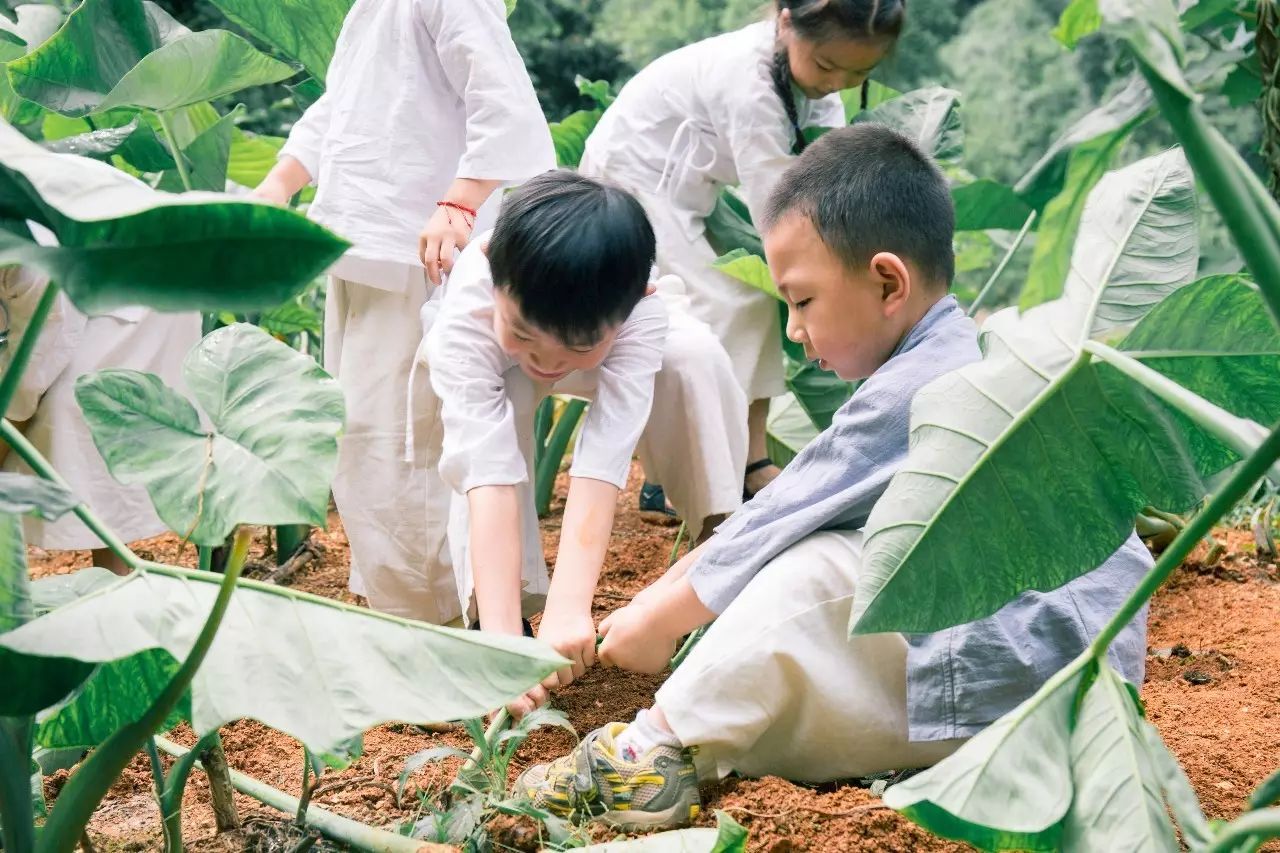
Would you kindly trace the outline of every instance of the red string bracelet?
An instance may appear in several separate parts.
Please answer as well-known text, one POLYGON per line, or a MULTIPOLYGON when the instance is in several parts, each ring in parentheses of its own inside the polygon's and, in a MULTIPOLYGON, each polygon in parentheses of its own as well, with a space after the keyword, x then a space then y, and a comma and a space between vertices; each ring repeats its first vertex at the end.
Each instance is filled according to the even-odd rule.
POLYGON ((478 216, 477 211, 470 207, 455 202, 447 201, 437 201, 437 206, 455 209, 469 215, 474 219, 478 216))

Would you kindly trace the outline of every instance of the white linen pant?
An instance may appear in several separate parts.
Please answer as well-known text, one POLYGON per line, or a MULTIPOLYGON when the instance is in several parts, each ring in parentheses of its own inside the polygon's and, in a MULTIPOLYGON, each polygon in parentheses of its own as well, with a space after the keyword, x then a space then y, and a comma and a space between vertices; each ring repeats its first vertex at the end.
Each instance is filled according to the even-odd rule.
MULTIPOLYGON (((86 318, 60 293, 6 416, 25 423, 23 433, 67 481, 76 497, 85 502, 125 543, 158 535, 168 529, 157 515, 144 486, 120 484, 111 476, 93 440, 74 394, 76 379, 88 373, 109 368, 128 368, 158 375, 166 384, 185 394, 180 371, 185 356, 201 338, 201 316, 196 312, 162 313, 136 306, 86 318)), ((67 514, 54 523, 29 515, 23 517, 27 543, 51 550, 99 549, 106 546, 73 515, 67 514)), ((45 280, 12 267, 3 274, 1 291, 11 312, 12 350, 25 330, 45 280)), ((2 466, 5 471, 32 474, 31 469, 11 450, 2 466)))
POLYGON ((823 531, 807 537, 772 560, 716 620, 693 651, 657 693, 656 702, 682 744, 697 747, 694 760, 703 779, 718 779, 733 771, 750 776, 776 775, 798 781, 819 782, 865 775, 887 770, 929 766, 952 753, 964 740, 911 743, 907 738, 906 681, 906 641, 899 633, 848 637, 849 616, 862 550, 861 531, 823 531))
MULTIPOLYGON (((457 496, 439 478, 437 466, 442 438, 438 401, 430 387, 428 367, 411 371, 423 332, 418 315, 427 295, 425 283, 408 293, 397 293, 331 278, 326 311, 326 367, 344 387, 348 414, 333 491, 351 547, 353 591, 367 596, 373 608, 438 624, 456 618, 470 597, 465 497, 457 496), (409 378, 413 371, 413 462, 404 461, 409 378)), ((697 534, 706 517, 734 512, 741 503, 741 474, 746 462, 745 397, 735 384, 729 359, 708 329, 681 307, 681 293, 663 293, 671 318, 663 365, 656 377, 653 410, 637 449, 650 478, 662 484, 671 503, 697 534)), ((528 593, 545 592, 547 583, 529 473, 529 481, 522 485, 524 581, 528 593)), ((520 391, 527 383, 511 381, 522 452, 533 465, 533 413, 541 399, 520 391)), ((590 399, 594 393, 572 374, 551 391, 590 399)))
POLYGON ((657 264, 660 275, 675 275, 685 282, 693 315, 708 325, 729 355, 736 378, 750 401, 772 398, 786 393, 778 303, 776 299, 715 269, 712 264, 717 257, 700 227, 692 234, 687 221, 701 222, 700 218, 676 208, 670 199, 618 176, 609 174, 585 157, 578 170, 584 175, 617 183, 636 196, 646 211, 657 238, 657 264))

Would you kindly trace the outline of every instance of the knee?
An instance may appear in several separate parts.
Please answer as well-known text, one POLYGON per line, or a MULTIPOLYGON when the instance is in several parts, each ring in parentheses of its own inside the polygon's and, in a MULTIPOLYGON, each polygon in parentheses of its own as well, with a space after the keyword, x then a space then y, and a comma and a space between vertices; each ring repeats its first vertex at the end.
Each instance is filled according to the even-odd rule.
POLYGON ((683 384, 692 382, 709 381, 719 385, 724 382, 736 384, 730 360, 720 341, 707 329, 688 328, 684 329, 672 329, 665 346, 658 381, 668 383, 675 382, 683 384))

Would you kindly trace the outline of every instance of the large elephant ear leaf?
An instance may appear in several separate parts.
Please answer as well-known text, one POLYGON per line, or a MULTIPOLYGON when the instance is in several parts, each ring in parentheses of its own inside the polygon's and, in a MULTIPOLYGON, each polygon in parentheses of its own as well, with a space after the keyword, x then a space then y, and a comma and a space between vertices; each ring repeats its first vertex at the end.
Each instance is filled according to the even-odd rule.
POLYGON ((315 79, 324 81, 344 19, 352 4, 352 0, 276 0, 266 3, 255 0, 213 0, 214 4, 232 21, 283 54, 301 63, 315 79))
POLYGON ((1025 590, 1051 590, 1100 565, 1130 534, 1135 513, 1145 504, 1180 512, 1196 504, 1206 492, 1203 476, 1212 472, 1207 458, 1185 443, 1177 423, 1164 406, 1123 376, 1095 368, 1085 347, 1095 333, 1109 332, 1117 322, 1135 320, 1165 293, 1194 274, 1196 210, 1189 197, 1191 172, 1176 150, 1111 173, 1094 192, 1107 211, 1086 215, 1066 296, 1018 316, 1014 308, 992 315, 984 330, 984 359, 939 378, 918 393, 912 405, 911 451, 868 519, 864 565, 853 609, 854 631, 934 631, 990 615, 1025 590), (1159 274, 1150 268, 1150 253, 1171 254, 1175 262, 1159 274), (1059 511, 1064 499, 1074 506, 1069 518, 1059 511))
POLYGON ((34 51, 8 64, 10 81, 18 95, 64 115, 81 116, 118 107, 169 110, 213 99, 256 85, 277 82, 293 75, 295 69, 258 51, 242 37, 220 29, 193 33, 155 6, 135 0, 84 0, 54 35, 34 51))
POLYGON ((9 232, 0 233, 0 262, 29 264, 47 273, 83 312, 96 313, 124 305, 141 304, 164 310, 259 310, 290 300, 342 253, 347 243, 299 214, 286 209, 212 193, 171 194, 158 192, 107 164, 78 156, 48 152, 10 126, 0 124, 0 218, 30 219, 47 226, 57 235, 58 246, 42 246, 9 232))
MULTIPOLYGON (((199 736, 235 719, 252 718, 300 740, 316 755, 339 755, 362 731, 388 721, 427 722, 477 717, 515 698, 566 662, 541 641, 427 625, 349 606, 286 588, 240 579, 219 632, 190 686, 191 724, 199 736)), ((213 603, 221 579, 213 573, 150 565, 0 637, 0 683, 14 687, 0 692, 0 711, 32 703, 31 694, 44 686, 34 681, 13 680, 16 665, 38 666, 65 659, 85 667, 112 662, 118 674, 136 676, 129 701, 120 703, 121 713, 138 713, 168 685, 165 663, 185 659, 213 603)), ((101 734, 84 703, 74 702, 45 714, 41 734, 51 742, 90 740, 101 734)))
POLYGON ((907 92, 855 117, 854 123, 876 123, 885 125, 909 137, 927 154, 940 161, 959 161, 963 152, 963 128, 960 115, 960 94, 954 90, 936 86, 907 92))
POLYGON ((113 475, 123 482, 144 484, 161 519, 176 533, 200 545, 219 545, 237 524, 325 524, 329 484, 336 464, 337 438, 344 422, 344 403, 339 386, 311 359, 248 324, 235 324, 210 333, 188 356, 184 364, 184 381, 212 423, 212 430, 204 430, 192 405, 152 375, 125 370, 105 370, 80 378, 75 391, 96 444, 113 475))

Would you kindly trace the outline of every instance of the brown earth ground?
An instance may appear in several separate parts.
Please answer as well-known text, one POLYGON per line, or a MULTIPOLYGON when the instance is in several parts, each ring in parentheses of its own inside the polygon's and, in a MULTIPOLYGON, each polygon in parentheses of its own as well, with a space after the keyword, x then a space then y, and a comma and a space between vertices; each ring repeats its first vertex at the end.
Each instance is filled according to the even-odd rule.
MULTIPOLYGON (((1187 771, 1210 819, 1238 815, 1249 792, 1280 764, 1280 572, 1275 561, 1258 560, 1251 536, 1241 531, 1219 531, 1227 551, 1215 567, 1205 567, 1203 545, 1158 593, 1151 609, 1147 677, 1142 693, 1148 715, 1187 771)), ((752 851, 949 851, 969 848, 933 838, 882 806, 869 790, 856 784, 804 787, 776 778, 731 780, 704 788, 703 824, 712 825, 714 810, 726 811, 749 829, 752 851)), ((363 756, 347 770, 325 774, 326 788, 314 801, 335 812, 373 825, 390 826, 420 816, 414 791, 438 792, 451 780, 459 761, 429 765, 414 776, 399 807, 392 790, 407 755, 442 743, 470 749, 462 732, 427 733, 389 724, 366 733, 363 756)), ((634 470, 631 485, 620 497, 616 531, 594 605, 598 617, 616 608, 664 570, 676 533, 675 525, 643 516, 635 509, 638 478, 634 470)), ((162 845, 149 767, 141 756, 132 763, 94 815, 89 834, 96 850, 156 850, 162 845)), ((609 721, 628 720, 649 702, 662 679, 597 668, 555 698, 581 735, 609 721)), ((245 831, 216 835, 205 777, 196 771, 187 789, 182 818, 188 849, 205 852, 287 848, 265 842, 280 814, 237 794, 237 803, 245 831)), ((230 766, 296 796, 300 790, 300 748, 296 741, 251 721, 240 721, 222 730, 230 766)), ((313 534, 324 553, 291 580, 293 587, 347 602, 348 544, 336 514, 330 514, 330 529, 313 534)), ((519 750, 511 772, 564 753, 574 743, 568 732, 541 729, 519 750)), ((50 554, 31 548, 32 576, 60 573, 88 564, 88 552, 50 554)), ((139 555, 159 561, 193 566, 192 548, 180 553, 176 538, 165 536, 136 544, 139 555)), ((551 516, 543 524, 547 562, 555 559, 565 482, 551 516)), ((47 795, 54 796, 66 776, 65 770, 46 780, 47 795)), ((252 557, 270 563, 263 530, 252 557)), ((182 726, 171 737, 189 746, 195 738, 182 726)), ((505 844, 524 845, 510 832, 505 844)))

